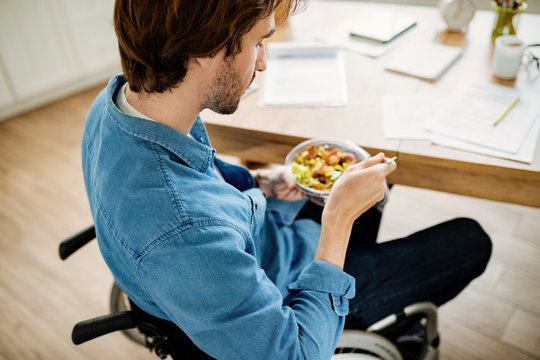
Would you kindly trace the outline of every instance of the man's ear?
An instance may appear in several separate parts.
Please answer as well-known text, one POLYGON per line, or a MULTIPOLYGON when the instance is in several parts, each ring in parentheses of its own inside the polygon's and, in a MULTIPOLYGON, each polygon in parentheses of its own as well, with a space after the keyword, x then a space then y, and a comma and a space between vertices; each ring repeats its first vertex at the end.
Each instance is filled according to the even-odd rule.
POLYGON ((224 48, 215 55, 211 57, 210 56, 206 57, 193 57, 189 60, 194 62, 193 65, 201 67, 203 69, 207 69, 212 67, 221 60, 224 59, 226 50, 224 48))
POLYGON ((215 62, 215 58, 213 57, 191 57, 190 60, 190 65, 204 69, 206 69, 211 66, 215 62))

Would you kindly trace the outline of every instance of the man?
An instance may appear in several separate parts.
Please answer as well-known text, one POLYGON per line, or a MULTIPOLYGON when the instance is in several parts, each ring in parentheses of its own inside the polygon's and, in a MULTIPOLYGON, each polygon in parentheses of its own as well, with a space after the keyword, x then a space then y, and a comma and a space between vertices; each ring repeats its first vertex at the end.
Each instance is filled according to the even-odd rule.
POLYGON ((218 359, 328 359, 332 354, 348 314, 364 326, 411 303, 428 300, 440 305, 453 297, 485 269, 492 243, 476 222, 466 219, 453 220, 393 242, 375 244, 380 213, 372 206, 383 197, 386 189, 385 177, 397 168, 395 163, 387 164, 382 153, 352 166, 338 179, 323 210, 307 201, 286 178, 283 169, 260 171, 254 179, 244 167, 227 164, 216 158, 198 114, 205 108, 227 115, 235 111, 241 96, 258 71, 266 70, 264 41, 275 31, 274 12, 279 4, 289 10, 297 6, 296 1, 264 0, 170 0, 164 1, 116 0, 114 19, 124 74, 113 77, 105 90, 97 97, 88 114, 82 146, 84 176, 100 249, 118 284, 140 308, 153 315, 174 322, 206 353, 218 359))

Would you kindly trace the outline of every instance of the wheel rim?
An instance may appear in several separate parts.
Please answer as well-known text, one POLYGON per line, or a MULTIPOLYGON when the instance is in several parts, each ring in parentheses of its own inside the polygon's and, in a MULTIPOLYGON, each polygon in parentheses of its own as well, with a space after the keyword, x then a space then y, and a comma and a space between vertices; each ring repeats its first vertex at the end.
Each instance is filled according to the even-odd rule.
MULTIPOLYGON (((130 311, 131 307, 127 296, 114 282, 111 289, 110 300, 110 307, 111 313, 126 311, 130 311)), ((136 328, 132 329, 120 330, 124 335, 134 342, 144 346, 146 345, 146 341, 145 336, 136 328)))

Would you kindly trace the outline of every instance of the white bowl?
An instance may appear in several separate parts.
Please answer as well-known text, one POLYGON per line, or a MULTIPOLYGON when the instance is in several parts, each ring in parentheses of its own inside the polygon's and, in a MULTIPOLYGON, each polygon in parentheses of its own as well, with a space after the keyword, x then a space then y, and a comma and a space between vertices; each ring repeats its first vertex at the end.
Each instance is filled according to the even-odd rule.
MULTIPOLYGON (((322 146, 327 150, 332 150, 336 148, 352 154, 360 161, 364 160, 366 158, 370 157, 369 153, 360 147, 349 141, 333 138, 317 138, 302 142, 293 148, 286 157, 285 164, 289 170, 290 175, 294 180, 295 178, 293 173, 292 164, 298 155, 309 146, 314 145, 317 147, 322 146)), ((295 180, 295 183, 298 188, 309 196, 325 202, 330 193, 330 190, 326 191, 310 188, 302 184, 295 180)))

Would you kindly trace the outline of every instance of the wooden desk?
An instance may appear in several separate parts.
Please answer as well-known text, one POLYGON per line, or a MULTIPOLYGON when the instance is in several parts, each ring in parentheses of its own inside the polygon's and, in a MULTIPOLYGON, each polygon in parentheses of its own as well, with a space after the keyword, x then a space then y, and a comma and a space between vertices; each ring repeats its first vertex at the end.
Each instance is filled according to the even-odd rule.
MULTIPOLYGON (((219 152, 237 156, 246 161, 273 163, 282 163, 286 155, 293 146, 308 138, 327 136, 350 139, 371 153, 384 151, 388 157, 398 155, 398 170, 389 177, 388 182, 537 207, 540 207, 540 145, 537 145, 534 163, 528 164, 432 145, 429 141, 391 140, 383 138, 381 96, 393 92, 449 94, 461 81, 498 83, 523 89, 540 90, 540 79, 532 81, 522 72, 515 81, 500 81, 492 77, 490 70, 493 49, 490 34, 493 18, 492 12, 477 12, 466 34, 447 33, 436 8, 386 4, 328 1, 311 1, 306 11, 291 18, 288 24, 276 33, 277 40, 311 41, 315 33, 354 13, 379 9, 414 14, 419 21, 417 31, 429 32, 438 42, 466 47, 463 56, 435 83, 386 71, 384 65, 391 53, 376 59, 344 51, 349 93, 349 105, 337 108, 262 108, 257 106, 257 92, 243 99, 237 112, 229 117, 204 110, 202 117, 206 124, 214 147, 219 152)), ((528 41, 540 41, 540 15, 523 14, 518 35, 528 41)))

